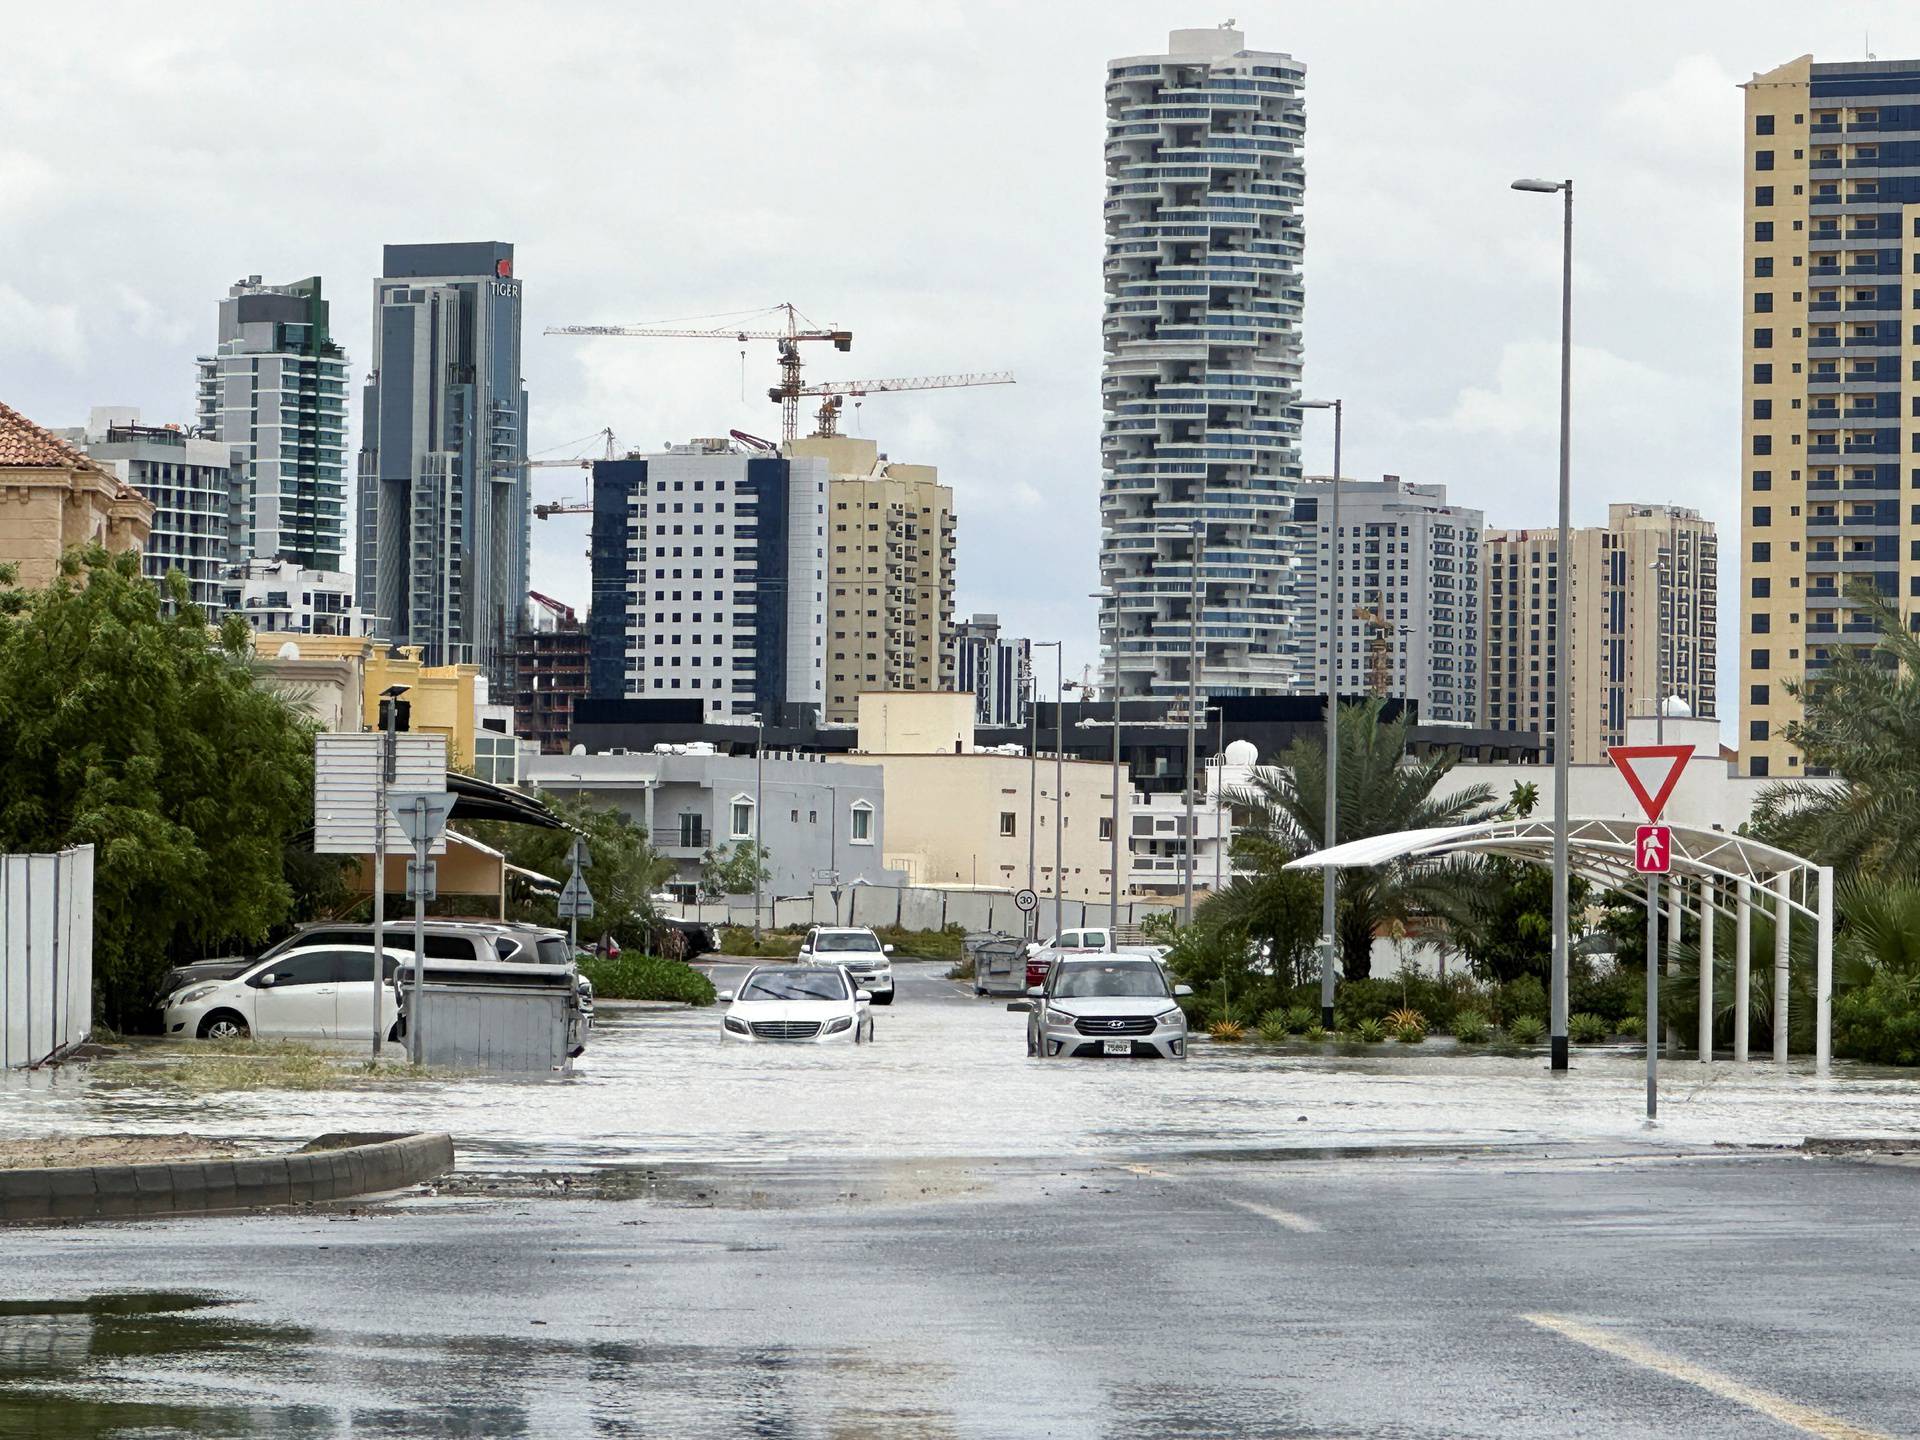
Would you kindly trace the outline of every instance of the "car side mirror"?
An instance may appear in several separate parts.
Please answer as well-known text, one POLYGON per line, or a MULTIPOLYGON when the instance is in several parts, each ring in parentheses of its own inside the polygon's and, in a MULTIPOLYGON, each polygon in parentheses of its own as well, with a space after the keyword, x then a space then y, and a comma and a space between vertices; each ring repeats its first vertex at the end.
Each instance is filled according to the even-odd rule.
POLYGON ((885 944, 882 948, 884 954, 892 954, 895 948, 892 944, 885 944))
POLYGON ((1191 985, 1181 984, 1176 984, 1174 988, 1173 993, 1176 998, 1190 996, 1194 993, 1191 985))
POLYGON ((262 975, 259 980, 260 987, 270 987, 276 983, 276 974, 269 972, 262 975))
POLYGON ((1027 995, 1032 998, 1039 998, 1044 995, 1044 986, 1032 986, 1027 989, 1027 995))
POLYGON ((1007 1003, 1006 1008, 1007 1012, 1032 1013, 1033 1009, 1032 1001, 1026 1000, 1015 1000, 1007 1003))
POLYGON ((718 991, 715 1001, 729 1003, 735 999, 735 992, 731 990, 718 991))
POLYGON ((865 989, 856 989, 854 999, 858 1002, 870 1002, 872 998, 871 992, 865 989))
POLYGON ((1025 955, 1031 956, 1037 953, 1041 947, 1037 942, 1028 942, 1025 949, 1025 955))

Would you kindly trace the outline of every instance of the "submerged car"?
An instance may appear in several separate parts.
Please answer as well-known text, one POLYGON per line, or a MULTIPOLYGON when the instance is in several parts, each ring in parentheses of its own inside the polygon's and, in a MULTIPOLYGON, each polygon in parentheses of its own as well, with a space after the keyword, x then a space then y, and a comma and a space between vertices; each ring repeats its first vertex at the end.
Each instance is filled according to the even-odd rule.
POLYGON ((895 992, 894 979, 889 958, 894 947, 881 943, 871 929, 862 927, 835 927, 815 926, 805 937, 797 957, 801 964, 840 965, 846 968, 856 987, 870 992, 874 1005, 891 1005, 895 992))
MULTIPOLYGON (((254 963, 232 978, 197 981, 174 991, 165 1002, 163 1034, 204 1039, 358 1039, 371 1034, 374 1013, 373 950, 371 946, 327 945, 287 951, 254 963)), ((412 960, 412 951, 385 950, 384 977, 380 985, 381 1025, 387 1040, 398 1040, 403 1034, 401 997, 395 979, 401 964, 412 960)))
POLYGON ((868 1043, 874 1034, 869 991, 856 987, 842 966, 758 966, 745 977, 738 991, 722 991, 716 999, 729 1005, 722 1019, 723 1040, 745 1043, 868 1043))
POLYGON ((1029 990, 1030 999, 1008 1007, 1028 1010, 1027 1053, 1031 1058, 1100 1057, 1186 1059, 1189 1027, 1176 998, 1191 993, 1190 987, 1170 984, 1162 966, 1146 956, 1104 955, 1084 958, 1061 957, 1052 965, 1045 983, 1029 990))

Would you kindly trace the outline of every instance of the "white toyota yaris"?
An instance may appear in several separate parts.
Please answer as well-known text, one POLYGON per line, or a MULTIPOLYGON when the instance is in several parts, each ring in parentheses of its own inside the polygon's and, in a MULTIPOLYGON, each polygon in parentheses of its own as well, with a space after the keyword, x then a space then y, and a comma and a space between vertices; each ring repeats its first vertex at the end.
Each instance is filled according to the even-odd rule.
POLYGON ((859 1044, 872 1041, 874 1029, 869 992, 856 988, 843 966, 758 966, 743 979, 738 992, 722 991, 716 999, 729 1005, 722 1019, 722 1036, 725 1041, 746 1043, 859 1044))

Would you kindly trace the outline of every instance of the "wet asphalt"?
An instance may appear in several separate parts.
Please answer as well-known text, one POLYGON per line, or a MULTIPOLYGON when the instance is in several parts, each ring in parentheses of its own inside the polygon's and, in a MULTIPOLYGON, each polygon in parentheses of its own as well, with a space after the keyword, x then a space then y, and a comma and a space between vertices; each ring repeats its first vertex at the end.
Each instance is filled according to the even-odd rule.
MULTIPOLYGON (((1018 1017, 964 994, 928 967, 901 966, 902 991, 872 1052, 721 1050, 715 1016, 635 1018, 636 1046, 694 1076, 672 1103, 716 1118, 708 1155, 658 1115, 651 1149, 620 1135, 608 1161, 570 1130, 548 1156, 504 1118, 440 1193, 330 1211, 0 1232, 0 1436, 207 1435, 946 1437, 1920 1435, 1920 1323, 1910 1297, 1920 1268, 1920 1170, 1776 1149, 1771 1106, 1828 1116, 1840 1102, 1813 1087, 1712 1086, 1713 1123, 1743 1131, 1736 1147, 1556 1119, 1541 1136, 1473 1117, 1451 1139, 1425 1114, 1369 1148, 1346 1143, 1360 1121, 1329 1114, 1340 1086, 1307 1066, 1291 1089, 1308 1117, 1235 1118, 1249 1092, 1275 1108, 1252 1062, 1050 1066, 1023 1059, 1018 1017), (942 1111, 914 1086, 915 1047, 946 1093, 942 1111), (1177 1114, 1136 1098, 1157 1084, 1186 1097, 1177 1114)), ((599 1082, 490 1092, 547 1123, 555 1094, 591 1116, 614 1111, 599 1082)), ((1454 1106, 1477 1094, 1498 1112, 1527 1062, 1489 1058, 1484 1092, 1432 1080, 1454 1106)), ((140 1097, 67 1095, 61 1103, 145 1116, 140 1097)), ((1562 1103, 1606 1109, 1612 1082, 1594 1079, 1562 1103)), ((1420 1072, 1366 1076, 1355 1083, 1420 1087, 1420 1072)), ((1898 1105, 1890 1092, 1867 1100, 1869 1118, 1898 1105)), ((243 1106, 228 1117, 242 1135, 259 1117, 243 1106)))

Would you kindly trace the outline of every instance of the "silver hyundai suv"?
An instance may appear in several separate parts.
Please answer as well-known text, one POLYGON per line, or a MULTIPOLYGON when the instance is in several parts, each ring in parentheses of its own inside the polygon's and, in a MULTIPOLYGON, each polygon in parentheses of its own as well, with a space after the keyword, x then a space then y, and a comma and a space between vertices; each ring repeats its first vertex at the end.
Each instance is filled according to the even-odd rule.
POLYGON ((1187 1058, 1187 1023, 1176 997, 1192 993, 1189 986, 1171 984, 1159 963, 1145 956, 1101 955, 1082 958, 1063 956, 1053 964, 1045 984, 1029 989, 1030 1000, 1009 1006, 1028 1010, 1027 1053, 1031 1058, 1090 1057, 1187 1058))

